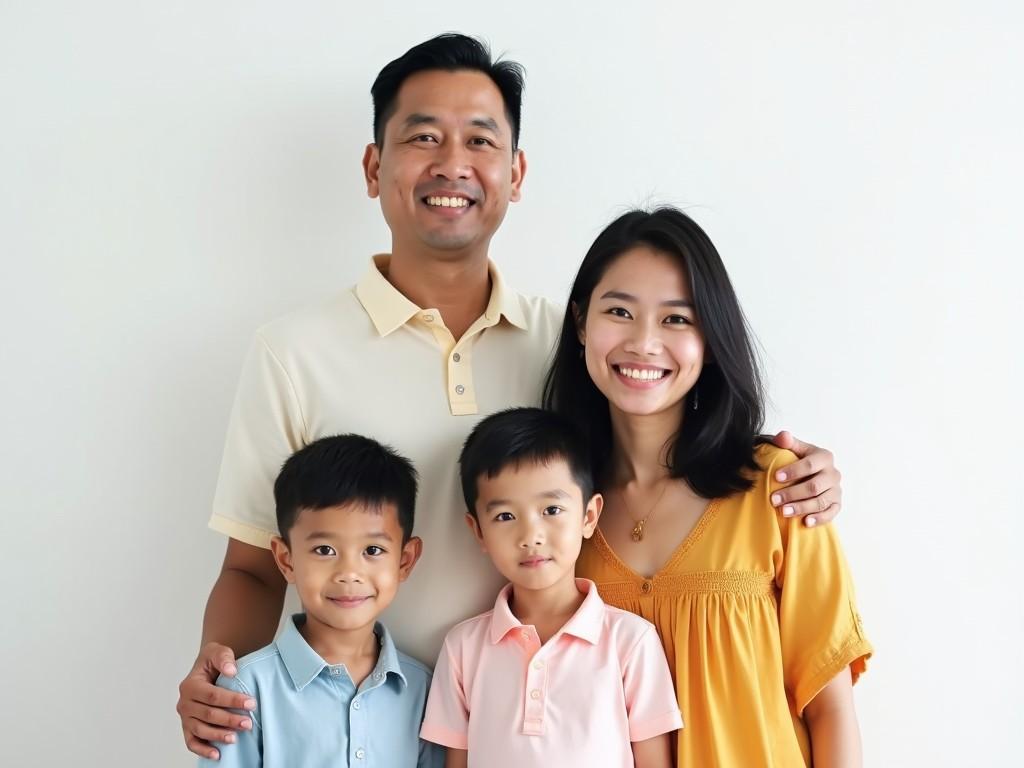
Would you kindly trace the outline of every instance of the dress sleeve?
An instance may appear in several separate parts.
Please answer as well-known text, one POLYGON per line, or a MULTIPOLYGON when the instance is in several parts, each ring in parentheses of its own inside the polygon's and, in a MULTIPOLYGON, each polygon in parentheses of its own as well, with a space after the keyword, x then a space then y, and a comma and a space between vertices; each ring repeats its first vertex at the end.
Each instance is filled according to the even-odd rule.
POLYGON ((293 452, 304 445, 305 425, 293 384, 281 362, 262 336, 257 334, 246 358, 230 419, 210 523, 211 528, 248 544, 269 549, 270 540, 277 530, 273 485, 283 463, 293 452))
POLYGON ((450 637, 444 641, 434 672, 420 735, 425 740, 450 748, 464 750, 468 749, 468 730, 469 708, 464 688, 461 664, 453 656, 450 637))
MULTIPOLYGON (((198 763, 199 768, 259 768, 263 765, 262 758, 262 732, 258 717, 259 707, 253 711, 231 709, 236 714, 248 716, 253 724, 252 730, 236 730, 236 743, 214 743, 220 754, 220 760, 211 760, 201 757, 198 763)), ((216 682, 218 686, 256 698, 239 679, 221 675, 216 682)))
MULTIPOLYGON (((799 518, 784 518, 776 513, 782 541, 782 551, 775 558, 775 580, 779 593, 779 621, 785 685, 798 713, 844 668, 850 667, 854 683, 864 670, 873 650, 863 631, 860 617, 856 607, 853 581, 834 524, 806 527, 799 518)), ((777 468, 789 461, 772 461, 765 474, 769 479, 777 468)), ((764 502, 770 505, 769 496, 778 486, 768 480, 764 502)), ((784 456, 792 456, 787 452, 779 452, 784 456)))
POLYGON ((664 650, 653 626, 648 625, 643 628, 641 636, 623 665, 623 681, 630 742, 639 742, 682 728, 683 724, 664 650))

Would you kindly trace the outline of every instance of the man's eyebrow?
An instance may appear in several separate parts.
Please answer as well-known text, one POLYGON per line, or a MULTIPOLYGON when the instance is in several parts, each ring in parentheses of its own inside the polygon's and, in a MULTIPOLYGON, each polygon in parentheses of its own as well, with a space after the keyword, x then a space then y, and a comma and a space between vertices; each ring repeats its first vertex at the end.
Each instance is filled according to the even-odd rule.
POLYGON ((422 113, 411 113, 402 123, 403 128, 407 128, 422 125, 432 125, 437 123, 438 119, 434 116, 422 113))
POLYGON ((487 116, 486 118, 475 118, 470 121, 471 126, 482 128, 488 130, 497 135, 502 135, 498 124, 496 120, 487 116))
MULTIPOLYGON (((616 299, 625 301, 636 302, 638 301, 637 297, 627 293, 618 291, 608 291, 599 298, 604 299, 616 299)), ((690 300, 684 299, 672 299, 660 302, 659 306, 674 307, 693 308, 693 304, 690 300)))

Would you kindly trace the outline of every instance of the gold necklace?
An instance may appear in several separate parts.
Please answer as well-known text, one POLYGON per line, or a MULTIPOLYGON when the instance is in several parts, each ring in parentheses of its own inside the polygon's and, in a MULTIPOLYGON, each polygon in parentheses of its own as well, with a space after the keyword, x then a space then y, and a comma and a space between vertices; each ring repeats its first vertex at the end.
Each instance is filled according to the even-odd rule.
POLYGON ((667 489, 669 483, 667 478, 663 483, 662 490, 654 504, 644 518, 636 519, 632 514, 626 501, 624 492, 620 489, 619 494, 627 513, 630 518, 634 520, 635 524, 631 532, 631 537, 633 542, 639 542, 643 540, 644 528, 647 522, 655 512, 667 489))

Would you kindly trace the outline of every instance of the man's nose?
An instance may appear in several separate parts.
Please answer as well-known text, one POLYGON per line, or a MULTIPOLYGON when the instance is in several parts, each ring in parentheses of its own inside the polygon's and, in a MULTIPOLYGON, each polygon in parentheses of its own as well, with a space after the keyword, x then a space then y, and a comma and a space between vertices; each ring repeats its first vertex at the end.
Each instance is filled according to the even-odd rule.
POLYGON ((445 141, 435 155, 435 160, 430 173, 436 178, 443 178, 448 180, 465 179, 470 178, 472 172, 467 148, 459 141, 445 141))

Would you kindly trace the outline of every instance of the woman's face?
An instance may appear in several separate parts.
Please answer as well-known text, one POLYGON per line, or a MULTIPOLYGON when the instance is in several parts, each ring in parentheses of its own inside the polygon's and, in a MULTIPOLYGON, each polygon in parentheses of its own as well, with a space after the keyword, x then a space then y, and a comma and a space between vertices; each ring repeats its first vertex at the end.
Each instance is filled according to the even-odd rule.
POLYGON ((592 293, 588 310, 580 331, 580 340, 585 346, 585 361, 591 379, 608 400, 612 409, 627 415, 652 415, 670 411, 681 412, 685 396, 698 379, 704 360, 704 338, 698 325, 688 276, 679 260, 647 246, 638 246, 625 252, 612 263, 592 293))

